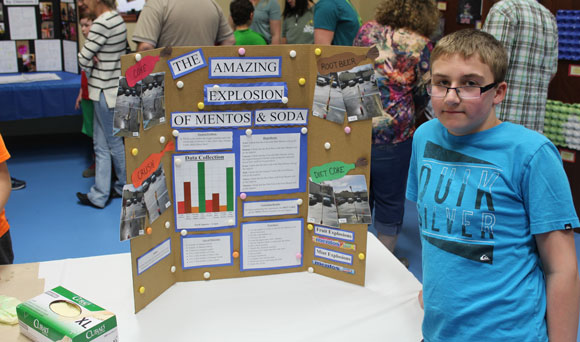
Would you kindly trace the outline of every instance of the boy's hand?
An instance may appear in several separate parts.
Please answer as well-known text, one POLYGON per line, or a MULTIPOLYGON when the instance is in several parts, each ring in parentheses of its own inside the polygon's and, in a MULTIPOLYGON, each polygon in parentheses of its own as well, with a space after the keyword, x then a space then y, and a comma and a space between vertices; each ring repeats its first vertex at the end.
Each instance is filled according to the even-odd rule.
POLYGON ((418 300, 420 305, 422 309, 424 309, 423 296, 423 290, 420 290, 419 294, 418 295, 418 300))
POLYGON ((80 105, 82 98, 82 91, 83 90, 79 91, 79 94, 76 100, 75 105, 75 110, 79 110, 80 109, 80 105))

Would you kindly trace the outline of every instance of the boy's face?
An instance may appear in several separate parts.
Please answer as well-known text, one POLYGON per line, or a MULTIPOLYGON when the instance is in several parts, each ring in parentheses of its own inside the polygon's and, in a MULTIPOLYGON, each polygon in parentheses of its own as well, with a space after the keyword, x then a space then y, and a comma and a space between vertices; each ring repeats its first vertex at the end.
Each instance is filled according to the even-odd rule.
POLYGON ((84 19, 80 19, 81 30, 84 37, 87 38, 88 35, 93 21, 87 18, 82 18, 84 19))
MULTIPOLYGON (((436 116, 451 134, 459 136, 475 133, 492 128, 500 123, 495 114, 494 106, 498 104, 504 99, 507 86, 506 82, 501 82, 499 85, 481 94, 481 97, 472 99, 461 99, 455 90, 448 90, 447 94, 442 98, 431 97, 433 108, 436 116)), ((450 87, 474 86, 481 87, 494 83, 494 78, 490 68, 480 60, 478 54, 465 59, 457 54, 447 56, 443 56, 435 61, 431 67, 432 77, 432 84, 450 87)))

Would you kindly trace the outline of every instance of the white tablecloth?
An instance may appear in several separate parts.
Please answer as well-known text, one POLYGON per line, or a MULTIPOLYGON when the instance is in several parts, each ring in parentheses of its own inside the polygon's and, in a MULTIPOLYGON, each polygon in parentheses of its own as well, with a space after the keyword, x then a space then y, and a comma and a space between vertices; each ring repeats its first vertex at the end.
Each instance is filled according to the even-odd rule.
POLYGON ((310 341, 374 341, 417 342, 421 340, 421 322, 424 315, 416 298, 422 284, 369 232, 367 256, 366 286, 362 287, 305 272, 266 276, 194 282, 177 283, 137 314, 134 314, 131 273, 130 254, 122 254, 44 262, 40 264, 39 277, 45 278, 45 291, 57 286, 62 286, 117 315, 120 342, 267 341, 310 341))

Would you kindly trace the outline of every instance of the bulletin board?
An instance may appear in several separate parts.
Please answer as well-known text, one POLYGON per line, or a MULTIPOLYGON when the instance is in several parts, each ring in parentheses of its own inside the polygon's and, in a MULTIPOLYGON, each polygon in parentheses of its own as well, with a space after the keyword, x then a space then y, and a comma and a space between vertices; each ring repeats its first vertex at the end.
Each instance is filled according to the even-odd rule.
POLYGON ((305 45, 286 46, 206 47, 175 47, 122 56, 122 74, 115 113, 115 134, 125 137, 127 184, 123 194, 123 210, 121 220, 121 239, 131 239, 131 250, 135 312, 139 311, 177 282, 202 281, 293 272, 313 272, 342 281, 364 286, 367 226, 370 222, 368 195, 370 174, 371 121, 369 112, 381 108, 372 68, 376 50, 366 48, 305 45), (344 93, 347 112, 341 106, 335 107, 336 93, 344 93), (145 108, 164 108, 157 117, 145 108), (347 100, 347 94, 358 94, 347 100))

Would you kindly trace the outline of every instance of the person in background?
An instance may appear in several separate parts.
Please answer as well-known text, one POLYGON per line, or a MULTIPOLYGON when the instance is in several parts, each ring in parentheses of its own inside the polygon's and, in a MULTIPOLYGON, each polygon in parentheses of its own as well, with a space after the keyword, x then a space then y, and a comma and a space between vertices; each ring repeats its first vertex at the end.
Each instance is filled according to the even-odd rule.
POLYGON ((233 0, 230 4, 230 13, 232 21, 234 25, 234 36, 236 41, 236 45, 267 45, 266 40, 259 34, 249 28, 253 18, 254 8, 250 0, 233 0))
POLYGON ((250 28, 264 37, 268 44, 281 44, 281 11, 277 0, 250 0, 254 6, 255 9, 252 24, 250 28))
POLYGON ((12 264, 14 259, 14 255, 10 233, 9 229, 10 227, 5 215, 5 206, 9 198, 12 188, 10 174, 6 162, 10 157, 10 155, 6 148, 1 133, 0 135, 0 265, 12 264))
POLYGON ((89 11, 96 16, 84 45, 78 56, 80 68, 90 73, 88 83, 89 97, 94 103, 93 141, 96 158, 96 166, 95 183, 88 193, 77 192, 77 198, 81 204, 103 209, 110 197, 121 197, 122 191, 126 178, 124 145, 121 137, 113 136, 113 117, 118 87, 118 81, 121 71, 120 56, 125 53, 127 47, 126 28, 123 19, 115 9, 115 0, 83 0, 89 11), (117 178, 111 190, 111 163, 114 168, 117 178))
POLYGON ((220 6, 213 0, 148 0, 140 13, 132 39, 137 45, 137 51, 143 51, 157 48, 173 46, 198 46, 231 45, 235 44, 233 32, 220 6))
MULTIPOLYGON (((439 25, 439 12, 433 0, 407 0, 403 3, 399 0, 384 0, 377 7, 374 20, 366 23, 361 27, 354 40, 354 46, 377 46, 380 55, 374 62, 374 68, 383 106, 383 115, 372 118, 371 176, 369 204, 374 211, 373 225, 377 231, 377 238, 393 253, 402 226, 405 206, 405 191, 412 145, 412 139, 418 114, 422 112, 430 99, 423 86, 422 77, 429 72, 429 58, 433 45, 429 38, 439 25)), ((401 261, 406 264, 406 258, 401 261)))
POLYGON ((361 19, 350 0, 320 0, 315 4, 314 17, 314 44, 352 46, 355 37, 362 23, 361 19))
POLYGON ((545 136, 519 125, 498 120, 495 109, 505 97, 508 86, 505 81, 508 59, 506 51, 500 42, 487 32, 467 28, 453 33, 439 40, 431 54, 431 82, 426 86, 437 118, 422 124, 415 133, 407 189, 407 198, 417 203, 422 244, 424 317, 422 330, 425 341, 463 342, 468 341, 576 341, 580 306, 580 287, 573 229, 580 226, 575 210, 569 185, 558 150, 545 136))
MULTIPOLYGON (((75 109, 77 110, 82 109, 83 121, 81 131, 86 135, 92 139, 93 133, 93 119, 94 121, 93 112, 93 102, 90 100, 88 92, 88 80, 85 71, 81 69, 81 88, 75 103, 75 109)), ((89 13, 79 11, 79 22, 81 27, 81 31, 86 40, 95 16, 89 13)), ((82 176, 86 178, 95 177, 95 163, 94 163, 82 172, 82 176)), ((91 149, 91 155, 94 159, 94 149, 91 149)))
POLYGON ((89 11, 87 5, 85 4, 85 0, 76 0, 77 4, 79 16, 82 15, 88 15, 89 13, 89 11))
POLYGON ((490 33, 503 44, 508 53, 509 65, 506 77, 506 81, 510 86, 506 95, 506 99, 497 107, 499 119, 524 125, 528 128, 542 133, 544 128, 545 110, 549 83, 556 73, 558 66, 558 33, 557 24, 553 14, 536 0, 501 0, 493 5, 485 21, 483 31, 490 33))
POLYGON ((286 0, 286 1, 283 13, 282 36, 282 44, 310 44, 314 43, 314 2, 310 0, 286 0))

